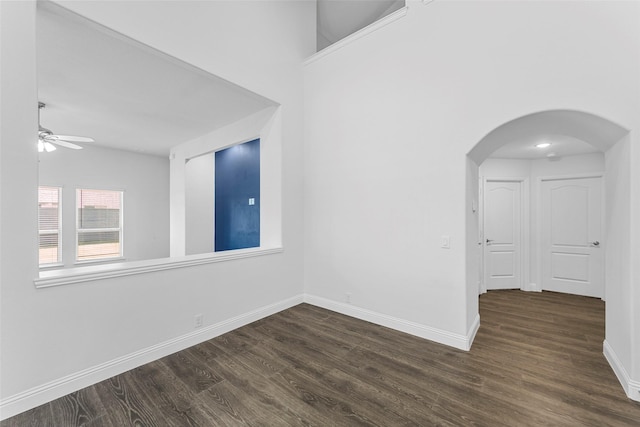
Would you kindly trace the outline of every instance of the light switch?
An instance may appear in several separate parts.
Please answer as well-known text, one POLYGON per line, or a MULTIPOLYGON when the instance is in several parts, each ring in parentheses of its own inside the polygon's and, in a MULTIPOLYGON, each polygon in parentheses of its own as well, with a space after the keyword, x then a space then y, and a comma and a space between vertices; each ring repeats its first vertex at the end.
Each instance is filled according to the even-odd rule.
POLYGON ((441 238, 441 247, 446 249, 450 249, 450 236, 444 235, 441 238))
POLYGON ((248 204, 251 205, 255 205, 255 198, 249 198, 248 204))

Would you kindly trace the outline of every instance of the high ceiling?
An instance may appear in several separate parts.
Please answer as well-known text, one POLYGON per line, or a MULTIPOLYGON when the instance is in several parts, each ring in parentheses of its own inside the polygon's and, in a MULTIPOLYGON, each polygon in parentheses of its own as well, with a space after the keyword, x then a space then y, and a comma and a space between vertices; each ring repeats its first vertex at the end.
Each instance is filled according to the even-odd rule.
MULTIPOLYGON (((104 28, 49 2, 38 2, 38 82, 39 100, 48 105, 41 113, 41 124, 57 134, 89 136, 95 139, 95 146, 167 156, 171 147, 210 132, 256 112, 275 105, 272 101, 104 28)), ((329 45, 370 24, 403 6, 405 0, 317 0, 318 45, 329 45)), ((530 159, 546 157, 550 152, 560 156, 599 151, 585 139, 542 126, 524 131, 500 133, 502 147, 493 152, 489 157, 530 159), (553 146, 546 150, 534 149, 534 144, 547 139, 553 146)))
MULTIPOLYGON (((602 147, 596 147, 585 140, 572 136, 573 129, 562 129, 563 133, 558 133, 559 128, 554 121, 567 119, 559 113, 554 115, 544 116, 544 120, 533 121, 533 126, 523 126, 523 122, 519 121, 502 129, 506 132, 499 133, 501 147, 488 156, 493 158, 536 159, 551 157, 559 157, 597 152, 601 151, 602 147), (543 149, 534 146, 541 142, 548 142, 552 145, 543 149)), ((317 44, 318 50, 325 48, 387 15, 405 6, 405 0, 317 0, 317 44)), ((593 127, 592 123, 588 125, 581 123, 588 128, 593 127)))
POLYGON ((92 145, 162 156, 168 155, 171 147, 209 132, 276 104, 272 101, 104 28, 47 2, 38 4, 37 27, 38 98, 47 105, 41 112, 41 125, 57 134, 88 136, 97 141, 92 145))

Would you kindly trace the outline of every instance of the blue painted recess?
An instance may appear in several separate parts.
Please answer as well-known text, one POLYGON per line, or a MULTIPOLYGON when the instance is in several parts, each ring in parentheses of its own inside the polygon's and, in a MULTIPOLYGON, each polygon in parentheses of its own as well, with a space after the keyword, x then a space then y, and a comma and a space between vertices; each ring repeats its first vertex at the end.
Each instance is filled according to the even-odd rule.
POLYGON ((256 247, 260 247, 260 139, 234 146, 215 153, 215 251, 222 251, 256 247))

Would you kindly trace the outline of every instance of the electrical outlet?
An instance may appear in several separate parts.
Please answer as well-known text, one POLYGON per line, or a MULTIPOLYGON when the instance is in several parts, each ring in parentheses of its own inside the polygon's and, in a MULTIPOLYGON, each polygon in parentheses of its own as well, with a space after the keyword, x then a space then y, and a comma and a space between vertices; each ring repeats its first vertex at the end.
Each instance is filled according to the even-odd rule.
POLYGON ((199 328, 203 326, 203 314, 199 314, 195 316, 195 328, 199 328))

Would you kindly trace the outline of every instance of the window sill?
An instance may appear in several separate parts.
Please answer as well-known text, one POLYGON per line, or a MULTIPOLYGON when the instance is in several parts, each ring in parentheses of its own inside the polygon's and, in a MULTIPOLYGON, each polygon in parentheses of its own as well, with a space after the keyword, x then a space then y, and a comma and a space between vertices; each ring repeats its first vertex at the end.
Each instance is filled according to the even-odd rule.
POLYGON ((64 267, 64 264, 62 263, 50 263, 52 264, 47 264, 39 265, 40 270, 44 270, 57 269, 64 267))
POLYGON ((81 260, 77 260, 72 264, 75 266, 82 266, 102 264, 113 263, 117 263, 117 262, 121 263, 126 261, 126 258, 118 256, 120 257, 107 258, 97 259, 81 260))
POLYGON ((80 283, 117 277, 127 276, 194 266, 221 262, 238 259, 268 255, 283 252, 283 247, 275 248, 255 248, 186 256, 178 258, 169 258, 115 263, 77 267, 68 269, 60 269, 45 271, 41 271, 39 277, 34 280, 34 284, 37 289, 80 283))

